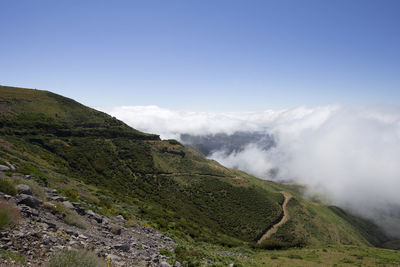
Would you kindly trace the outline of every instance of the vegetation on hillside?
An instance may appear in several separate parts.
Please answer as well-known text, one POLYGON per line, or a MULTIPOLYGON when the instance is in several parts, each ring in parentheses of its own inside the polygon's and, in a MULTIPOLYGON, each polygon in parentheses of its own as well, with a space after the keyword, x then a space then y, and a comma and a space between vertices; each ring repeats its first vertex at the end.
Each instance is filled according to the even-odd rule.
MULTIPOLYGON (((278 184, 258 179, 239 171, 228 169, 173 140, 160 141, 157 135, 142 133, 129 127, 120 121, 106 114, 86 107, 70 99, 49 92, 9 87, 0 87, 0 158, 14 163, 18 166, 17 172, 35 176, 48 186, 56 188, 76 201, 83 200, 95 207, 96 212, 106 215, 122 215, 127 219, 145 221, 150 225, 188 242, 194 240, 218 243, 230 246, 251 243, 281 215, 283 198, 280 191, 290 189, 278 184)), ((381 231, 370 231, 370 225, 329 207, 309 202, 296 195, 289 203, 291 218, 272 238, 291 246, 299 244, 342 243, 370 245, 380 241, 381 231)))

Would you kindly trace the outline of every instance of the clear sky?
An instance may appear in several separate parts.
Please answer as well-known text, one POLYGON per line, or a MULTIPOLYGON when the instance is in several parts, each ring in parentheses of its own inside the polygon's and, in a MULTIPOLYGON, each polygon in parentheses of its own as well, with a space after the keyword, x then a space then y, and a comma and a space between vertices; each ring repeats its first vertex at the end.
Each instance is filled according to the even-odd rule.
POLYGON ((167 108, 188 110, 233 111, 257 110, 333 104, 353 105, 376 104, 400 104, 400 0, 291 0, 244 0, 176 1, 170 0, 150 1, 84 1, 0 0, 0 84, 49 90, 75 99, 89 106, 106 107, 125 105, 156 105, 167 108))

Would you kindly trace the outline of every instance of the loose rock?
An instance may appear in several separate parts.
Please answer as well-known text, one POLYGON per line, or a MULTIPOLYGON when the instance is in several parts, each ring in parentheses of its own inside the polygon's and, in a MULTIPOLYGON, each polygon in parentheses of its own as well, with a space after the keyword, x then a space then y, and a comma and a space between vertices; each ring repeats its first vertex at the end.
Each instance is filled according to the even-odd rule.
POLYGON ((32 208, 37 208, 41 205, 42 201, 32 196, 25 194, 21 194, 17 197, 19 198, 18 203, 19 204, 24 204, 32 208))
POLYGON ((2 165, 0 165, 0 171, 10 171, 11 170, 8 166, 2 165))
POLYGON ((33 195, 32 194, 32 192, 29 186, 24 184, 18 184, 17 186, 17 190, 19 194, 33 195))

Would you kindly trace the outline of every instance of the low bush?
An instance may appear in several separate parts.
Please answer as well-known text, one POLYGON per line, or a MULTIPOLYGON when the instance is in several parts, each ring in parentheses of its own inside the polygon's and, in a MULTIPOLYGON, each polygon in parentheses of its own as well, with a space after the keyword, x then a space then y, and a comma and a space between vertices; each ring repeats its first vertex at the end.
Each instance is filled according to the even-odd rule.
POLYGON ((87 229, 88 227, 88 223, 83 219, 75 212, 71 211, 68 211, 63 219, 66 224, 70 225, 75 226, 82 229, 87 229))
POLYGON ((7 227, 11 227, 17 224, 18 224, 20 217, 21 219, 20 213, 16 206, 7 203, 1 202, 0 203, 0 229, 3 229, 7 227))
POLYGON ((106 262, 101 259, 91 252, 83 250, 64 250, 54 255, 50 260, 47 265, 47 267, 64 267, 68 266, 79 267, 105 267, 107 266, 106 262))
POLYGON ((125 222, 124 227, 129 228, 134 227, 138 224, 136 219, 133 219, 131 218, 129 219, 125 222))
POLYGON ((200 266, 201 254, 197 251, 193 249, 181 246, 179 246, 174 249, 174 250, 176 257, 177 260, 187 266, 200 266))
POLYGON ((64 192, 65 196, 67 197, 69 201, 74 202, 78 201, 79 196, 79 192, 78 194, 77 190, 73 189, 66 189, 64 192))
POLYGON ((8 179, 0 179, 0 191, 6 194, 14 196, 18 193, 16 186, 8 179))

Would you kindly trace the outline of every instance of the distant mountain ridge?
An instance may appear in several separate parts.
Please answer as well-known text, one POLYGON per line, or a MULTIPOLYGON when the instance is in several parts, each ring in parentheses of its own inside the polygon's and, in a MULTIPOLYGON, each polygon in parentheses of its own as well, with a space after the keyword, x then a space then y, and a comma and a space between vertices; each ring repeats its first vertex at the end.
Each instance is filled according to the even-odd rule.
POLYGON ((213 153, 217 151, 221 151, 228 155, 232 153, 242 152, 246 146, 250 144, 256 144, 260 149, 267 150, 271 148, 276 145, 273 135, 263 132, 254 132, 238 131, 231 134, 222 133, 202 135, 182 134, 180 135, 180 139, 182 143, 188 145, 201 153, 205 156, 209 156, 213 153))

